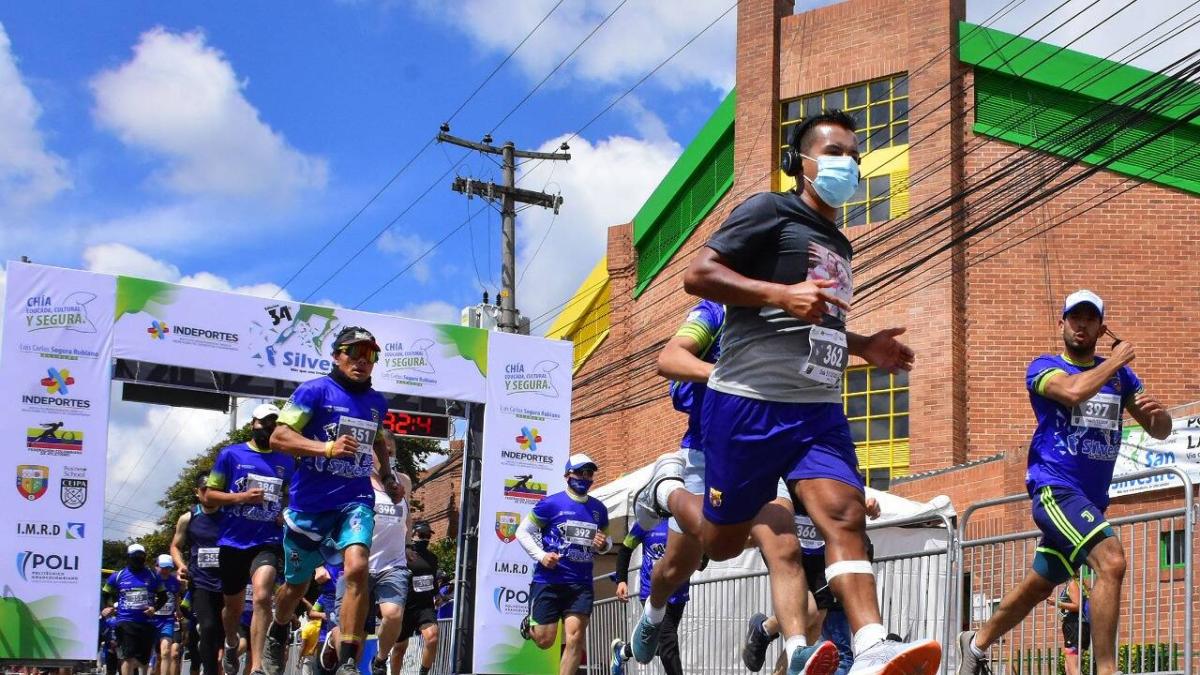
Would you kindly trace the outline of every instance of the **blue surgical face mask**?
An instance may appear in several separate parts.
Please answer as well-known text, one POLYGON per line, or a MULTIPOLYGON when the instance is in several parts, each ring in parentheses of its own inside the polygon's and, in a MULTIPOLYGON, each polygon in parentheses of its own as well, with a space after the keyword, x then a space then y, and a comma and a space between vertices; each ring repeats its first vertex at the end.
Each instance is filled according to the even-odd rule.
POLYGON ((800 155, 805 158, 817 162, 817 177, 810 180, 817 194, 824 203, 831 207, 837 208, 843 206, 854 194, 860 181, 859 166, 855 159, 848 155, 822 155, 814 159, 806 155, 800 155))
POLYGON ((573 477, 569 477, 567 480, 568 487, 577 494, 586 494, 592 485, 594 481, 590 479, 586 479, 573 477))

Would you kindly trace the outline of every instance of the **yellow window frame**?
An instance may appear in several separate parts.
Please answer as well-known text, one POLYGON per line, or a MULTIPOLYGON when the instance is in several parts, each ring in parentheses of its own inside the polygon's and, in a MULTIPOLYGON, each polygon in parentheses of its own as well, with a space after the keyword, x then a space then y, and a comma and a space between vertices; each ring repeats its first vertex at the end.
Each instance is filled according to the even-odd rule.
POLYGON ((844 409, 851 424, 862 423, 865 427, 865 440, 855 442, 860 467, 869 485, 879 472, 886 472, 888 479, 906 475, 909 469, 910 461, 908 435, 897 436, 896 427, 897 418, 905 417, 911 420, 908 407, 898 411, 896 404, 896 393, 910 392, 910 384, 898 384, 896 375, 888 374, 887 387, 874 387, 872 375, 877 369, 867 365, 848 368, 843 381, 843 397, 844 409), (872 422, 887 419, 887 438, 876 439, 871 435, 872 422), (851 392, 851 373, 860 372, 864 373, 865 389, 851 392), (888 399, 887 412, 872 412, 872 397, 884 396, 888 399), (862 399, 865 404, 862 415, 851 416, 850 404, 852 399, 862 399))

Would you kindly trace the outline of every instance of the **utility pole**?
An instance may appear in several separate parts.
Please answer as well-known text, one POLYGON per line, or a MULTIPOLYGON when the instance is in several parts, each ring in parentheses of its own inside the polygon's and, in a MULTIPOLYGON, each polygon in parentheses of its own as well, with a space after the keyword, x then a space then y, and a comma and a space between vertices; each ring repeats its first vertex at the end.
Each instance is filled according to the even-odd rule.
POLYGON ((455 179, 451 186, 453 190, 471 197, 477 196, 490 200, 499 200, 501 204, 502 225, 501 242, 501 261, 500 320, 498 326, 499 331, 514 333, 518 331, 519 323, 515 294, 516 279, 515 266, 515 206, 518 202, 553 209, 556 215, 563 201, 561 195, 551 195, 543 192, 524 189, 515 187, 515 158, 546 160, 570 160, 569 147, 564 141, 559 152, 549 153, 520 150, 510 141, 499 147, 494 146, 490 134, 485 136, 481 142, 475 142, 449 135, 449 124, 443 124, 436 140, 502 157, 503 185, 460 177, 455 179))

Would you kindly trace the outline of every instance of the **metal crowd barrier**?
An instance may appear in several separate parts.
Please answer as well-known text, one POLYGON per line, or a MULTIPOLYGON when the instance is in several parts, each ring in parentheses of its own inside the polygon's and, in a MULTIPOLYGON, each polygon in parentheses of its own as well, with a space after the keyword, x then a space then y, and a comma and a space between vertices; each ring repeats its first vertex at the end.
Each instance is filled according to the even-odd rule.
MULTIPOLYGON (((452 628, 452 619, 439 619, 438 623, 439 631, 437 652, 433 666, 430 671, 431 675, 447 675, 451 672, 450 665, 451 661, 450 636, 452 628)), ((399 674, 393 673, 391 675, 419 675, 420 657, 423 645, 423 640, 419 635, 410 638, 408 648, 399 674)))
MULTIPOLYGON (((951 521, 943 516, 922 516, 868 527, 878 529, 939 522, 947 543, 946 547, 909 554, 878 556, 874 562, 883 622, 891 630, 907 637, 933 637, 943 641, 953 638, 955 628, 953 596, 949 584, 953 576, 955 530, 951 521)), ((748 618, 755 612, 772 613, 767 572, 751 571, 724 578, 695 581, 691 585, 689 602, 678 629, 680 654, 684 672, 697 675, 720 675, 745 671, 740 653, 748 618)), ((633 596, 629 603, 621 603, 614 597, 595 603, 587 634, 587 675, 608 675, 611 642, 615 638, 627 639, 642 609, 639 601, 633 596)), ((664 672, 656 659, 644 666, 629 660, 626 671, 631 675, 660 675, 664 672)), ((770 672, 782 646, 778 639, 768 651, 764 672, 770 672)))
MULTIPOLYGON (((1107 519, 1125 548, 1127 571, 1122 588, 1122 604, 1118 627, 1118 670, 1124 673, 1197 673, 1193 657, 1193 613, 1195 598, 1193 579, 1193 483, 1184 472, 1172 466, 1125 475, 1121 480, 1139 480, 1173 474, 1182 481, 1182 499, 1179 506, 1139 515, 1107 519)), ((1035 529, 990 536, 969 537, 972 516, 981 510, 1030 500, 1024 493, 975 503, 962 512, 959 522, 959 560, 956 586, 961 629, 978 628, 994 611, 1004 594, 1015 587, 1029 569, 1041 532, 1035 529)), ((988 652, 995 675, 1051 675, 1096 672, 1089 651, 1080 650, 1069 664, 1063 652, 1064 638, 1057 608, 1044 602, 988 652)), ((956 661, 956 648, 952 641, 947 641, 946 666, 956 661)), ((1077 644, 1084 629, 1081 624, 1076 633, 1077 644)), ((1057 588, 1050 599, 1060 596, 1057 588)))

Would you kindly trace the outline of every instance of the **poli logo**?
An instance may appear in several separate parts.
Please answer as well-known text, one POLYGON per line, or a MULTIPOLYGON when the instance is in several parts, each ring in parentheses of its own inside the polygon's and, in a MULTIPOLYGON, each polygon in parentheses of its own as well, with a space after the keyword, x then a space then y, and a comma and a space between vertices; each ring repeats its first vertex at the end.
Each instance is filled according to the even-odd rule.
POLYGON ((494 588, 493 597, 494 606, 497 612, 508 615, 523 615, 528 612, 529 594, 528 589, 515 589, 502 586, 494 588))
POLYGON ((155 320, 151 322, 151 326, 146 330, 152 339, 160 340, 164 339, 166 335, 170 333, 169 324, 155 320))
POLYGON ((66 539, 85 539, 85 523, 68 522, 66 525, 66 539))
POLYGON ((541 442, 542 438, 538 433, 538 429, 534 428, 522 427, 520 435, 516 437, 516 441, 522 450, 527 450, 533 452, 537 452, 537 444, 541 442))
POLYGON ((520 513, 510 512, 496 512, 495 532, 497 536, 503 543, 508 544, 515 540, 516 533, 521 517, 520 513))
POLYGON ((27 501, 35 501, 43 496, 48 488, 50 471, 48 466, 32 465, 18 465, 16 469, 16 484, 17 490, 27 501))
POLYGON ((45 389, 47 393, 52 394, 65 395, 69 393, 69 386, 75 384, 75 379, 70 375, 69 370, 65 369, 59 370, 52 367, 47 369, 48 377, 40 379, 40 383, 45 389))

